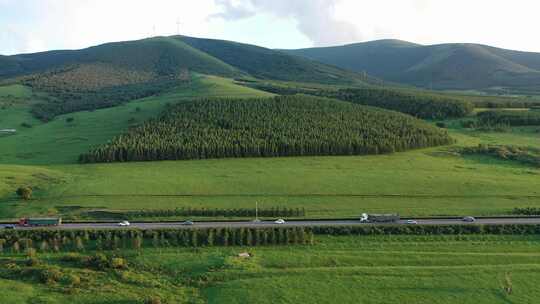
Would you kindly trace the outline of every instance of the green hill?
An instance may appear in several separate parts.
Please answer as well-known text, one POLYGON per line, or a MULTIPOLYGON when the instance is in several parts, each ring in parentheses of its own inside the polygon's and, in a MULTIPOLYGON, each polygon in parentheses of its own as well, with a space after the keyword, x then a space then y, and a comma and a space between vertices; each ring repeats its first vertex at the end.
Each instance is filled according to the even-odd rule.
POLYGON ((391 81, 425 87, 430 87, 442 89, 481 89, 493 87, 531 88, 540 90, 540 53, 531 53, 507 50, 476 44, 446 44, 425 46, 398 40, 381 40, 333 47, 292 50, 282 50, 286 53, 303 56, 321 62, 349 69, 358 72, 366 72, 371 75, 391 81))
POLYGON ((238 43, 230 41, 196 38, 184 36, 172 36, 168 37, 157 37, 134 41, 109 43, 80 50, 53 51, 0 57, 0 78, 62 70, 66 66, 71 67, 75 65, 100 63, 124 69, 149 72, 159 75, 169 75, 185 69, 203 74, 223 76, 252 76, 257 78, 307 82, 350 84, 361 84, 370 78, 337 68, 314 62, 300 57, 288 55, 278 51, 252 45, 238 43))
POLYGON ((101 63, 116 67, 132 70, 151 72, 160 75, 168 75, 182 69, 189 69, 196 72, 226 76, 232 76, 240 74, 238 70, 209 55, 195 49, 179 40, 168 37, 157 37, 134 41, 109 43, 80 50, 54 51, 16 55, 7 57, 18 64, 18 68, 10 74, 4 72, 4 66, 0 65, 0 75, 16 76, 33 73, 38 73, 73 65, 101 63))
POLYGON ((244 157, 308 156, 319 155, 352 155, 381 154, 453 143, 446 132, 409 116, 376 108, 367 107, 325 98, 302 95, 295 95, 261 99, 206 99, 178 104, 174 107, 166 109, 159 119, 151 120, 80 157, 82 162, 104 162, 194 159, 244 157))
POLYGON ((340 84, 357 86, 377 81, 369 76, 346 71, 300 57, 285 54, 281 52, 251 45, 219 40, 203 39, 181 36, 157 37, 134 41, 109 43, 80 50, 53 51, 0 57, 0 80, 16 81, 32 87, 36 91, 48 93, 50 97, 47 102, 34 105, 32 111, 35 116, 44 121, 48 121, 59 115, 80 111, 111 107, 136 99, 158 94, 179 86, 189 87, 193 73, 234 78, 250 79, 254 78, 330 84, 340 84))
POLYGON ((177 38, 197 49, 213 56, 257 78, 301 82, 310 82, 332 84, 363 84, 363 82, 369 82, 376 81, 376 79, 366 76, 353 73, 331 66, 307 60, 301 57, 291 56, 284 53, 256 46, 229 41, 209 39, 202 39, 182 36, 177 38))

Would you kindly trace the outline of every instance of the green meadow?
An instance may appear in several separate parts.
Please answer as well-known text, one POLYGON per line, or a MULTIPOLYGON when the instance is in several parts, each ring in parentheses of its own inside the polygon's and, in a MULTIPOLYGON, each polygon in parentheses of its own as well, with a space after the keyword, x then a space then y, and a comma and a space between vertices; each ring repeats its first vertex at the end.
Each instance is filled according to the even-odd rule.
POLYGON ((511 236, 471 235, 467 236, 362 236, 340 237, 318 236, 314 245, 259 247, 163 248, 148 248, 137 251, 108 252, 107 254, 125 259, 127 266, 117 269, 100 269, 82 267, 78 261, 94 252, 83 252, 75 254, 59 253, 39 253, 31 262, 22 254, 5 254, 0 257, 0 262, 4 267, 0 271, 0 286, 5 303, 142 303, 146 300, 160 299, 162 303, 385 303, 535 303, 540 296, 537 283, 540 278, 540 238, 536 236, 511 236), (51 275, 51 270, 59 269, 58 280, 47 280, 51 275), (253 257, 241 259, 237 254, 248 251, 253 257), (510 285, 511 293, 505 290, 510 285))
POLYGON ((489 157, 462 157, 453 150, 460 146, 475 146, 482 143, 536 147, 540 149, 540 138, 537 127, 514 128, 505 133, 472 131, 461 127, 461 120, 446 121, 450 133, 457 141, 456 145, 376 156, 260 158, 101 164, 79 165, 77 159, 79 154, 119 134, 131 126, 158 115, 167 104, 202 96, 263 96, 269 94, 235 84, 231 79, 198 76, 188 88, 179 88, 161 95, 131 102, 119 107, 63 115, 48 123, 34 121, 27 109, 33 98, 40 98, 23 87, 3 87, 4 91, 19 92, 19 104, 5 108, 0 116, 5 118, 0 128, 18 128, 17 134, 0 136, 0 218, 10 219, 22 216, 55 215, 77 219, 87 210, 102 209, 117 210, 195 208, 253 208, 256 201, 264 208, 280 207, 305 208, 308 217, 354 217, 363 212, 396 212, 408 216, 451 215, 483 215, 508 214, 514 207, 540 207, 540 170, 511 161, 504 161, 489 157), (17 186, 31 185, 34 189, 34 200, 27 202, 18 201, 14 193, 17 186), (18 127, 23 121, 32 124, 31 128, 18 127))

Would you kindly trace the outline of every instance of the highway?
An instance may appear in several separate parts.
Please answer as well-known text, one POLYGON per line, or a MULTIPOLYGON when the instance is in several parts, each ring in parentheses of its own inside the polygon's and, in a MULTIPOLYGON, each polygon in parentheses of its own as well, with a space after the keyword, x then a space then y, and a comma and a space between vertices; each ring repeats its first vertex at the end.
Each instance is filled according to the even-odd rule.
MULTIPOLYGON (((305 220, 297 221, 287 221, 282 224, 278 224, 271 221, 262 221, 258 222, 248 221, 226 222, 195 222, 191 225, 186 225, 181 222, 132 222, 129 227, 119 226, 118 223, 65 223, 59 226, 45 227, 51 229, 111 229, 134 228, 145 229, 168 228, 182 229, 197 228, 236 228, 240 227, 251 228, 278 227, 303 227, 326 226, 348 226, 371 225, 389 225, 393 224, 404 225, 415 225, 407 223, 407 220, 401 220, 395 223, 362 223, 358 220, 305 220)), ((509 217, 505 218, 477 218, 474 223, 464 222, 461 218, 445 219, 418 219, 416 225, 457 225, 484 224, 540 224, 540 218, 509 217)), ((22 227, 15 224, 15 229, 20 229, 24 230, 31 229, 43 229, 43 227, 22 227)), ((0 228, 4 228, 10 224, 0 224, 0 228)))

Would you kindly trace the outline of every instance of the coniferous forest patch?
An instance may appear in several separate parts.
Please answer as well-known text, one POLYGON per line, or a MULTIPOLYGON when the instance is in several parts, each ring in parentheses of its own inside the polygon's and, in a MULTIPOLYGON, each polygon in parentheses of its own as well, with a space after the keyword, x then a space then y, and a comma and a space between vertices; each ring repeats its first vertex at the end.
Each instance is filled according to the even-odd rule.
POLYGON ((301 156, 334 155, 356 155, 381 154, 447 144, 454 142, 445 131, 410 116, 390 111, 323 98, 300 95, 259 99, 199 99, 169 107, 159 118, 147 122, 140 126, 81 156, 81 162, 149 161, 156 160, 204 159, 211 158, 301 156))

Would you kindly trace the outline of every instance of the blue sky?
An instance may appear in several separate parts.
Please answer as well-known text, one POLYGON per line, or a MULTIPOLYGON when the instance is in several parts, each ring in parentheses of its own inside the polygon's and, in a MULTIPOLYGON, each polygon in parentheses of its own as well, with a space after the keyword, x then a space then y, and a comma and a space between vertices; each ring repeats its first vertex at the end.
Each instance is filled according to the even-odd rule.
POLYGON ((538 24, 537 15, 540 10, 540 1, 534 0, 302 0, 70 0, 0 0, 0 53, 5 55, 59 49, 78 49, 106 42, 138 39, 156 35, 171 35, 177 33, 177 20, 181 21, 181 33, 185 35, 233 40, 273 48, 296 48, 335 45, 379 39, 394 38, 425 44, 433 44, 449 42, 467 42, 487 44, 506 48, 540 52, 540 39, 536 38, 538 24))

